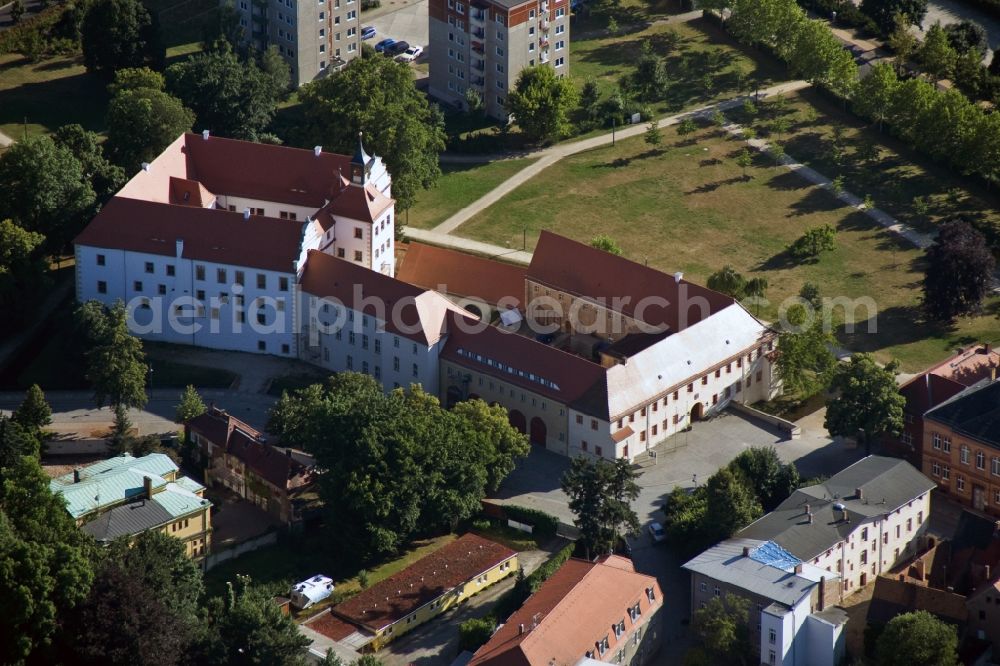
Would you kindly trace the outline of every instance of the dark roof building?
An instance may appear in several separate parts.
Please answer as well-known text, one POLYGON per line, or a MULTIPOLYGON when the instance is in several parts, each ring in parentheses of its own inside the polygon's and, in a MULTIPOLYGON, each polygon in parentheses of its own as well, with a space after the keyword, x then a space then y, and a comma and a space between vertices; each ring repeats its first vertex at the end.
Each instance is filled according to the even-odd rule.
POLYGON ((1000 449, 1000 381, 987 379, 967 388, 931 410, 925 416, 926 420, 950 427, 955 434, 973 439, 984 444, 1000 449))

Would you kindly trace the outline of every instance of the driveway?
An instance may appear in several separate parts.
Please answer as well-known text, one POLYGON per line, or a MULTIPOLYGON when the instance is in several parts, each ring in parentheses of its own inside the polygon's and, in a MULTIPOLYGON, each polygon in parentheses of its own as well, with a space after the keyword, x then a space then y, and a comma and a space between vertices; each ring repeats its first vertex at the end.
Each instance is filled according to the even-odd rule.
MULTIPOLYGON (((369 41, 372 45, 388 37, 400 41, 405 41, 412 45, 420 45, 426 49, 429 40, 428 9, 428 0, 421 0, 417 3, 409 4, 398 10, 378 16, 367 21, 362 15, 362 22, 366 25, 373 25, 377 31, 377 36, 369 41)), ((423 55, 421 61, 428 56, 423 55)))
MULTIPOLYGON (((391 643, 376 656, 387 666, 448 666, 458 654, 459 626, 463 621, 484 616, 491 610, 495 602, 515 584, 515 576, 510 576, 499 583, 474 596, 454 610, 434 619, 391 643)), ((534 571, 557 549, 565 542, 556 540, 548 549, 519 552, 520 564, 526 575, 534 571)))
POLYGON ((990 63, 993 56, 992 51, 1000 47, 1000 21, 975 8, 957 0, 930 0, 922 29, 926 30, 936 22, 946 25, 964 20, 971 20, 977 22, 986 29, 990 48, 984 59, 984 63, 990 63))

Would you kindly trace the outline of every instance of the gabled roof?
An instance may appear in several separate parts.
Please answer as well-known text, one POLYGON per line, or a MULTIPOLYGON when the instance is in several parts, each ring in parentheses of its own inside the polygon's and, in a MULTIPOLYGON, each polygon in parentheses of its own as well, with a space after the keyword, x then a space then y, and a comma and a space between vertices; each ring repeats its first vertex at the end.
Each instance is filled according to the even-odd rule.
POLYGON ((683 330, 733 303, 734 299, 709 289, 669 275, 604 251, 543 230, 540 235, 527 274, 527 279, 580 296, 592 299, 604 299, 608 307, 613 307, 616 299, 626 299, 619 308, 622 313, 634 318, 641 314, 641 320, 652 326, 677 331, 683 330))
POLYGON ((326 230, 332 225, 334 217, 347 218, 364 222, 373 223, 389 208, 394 204, 394 200, 387 197, 371 184, 361 186, 346 184, 338 191, 332 194, 331 200, 319 210, 316 216, 326 230))
POLYGON ((178 467, 164 454, 154 453, 138 458, 127 454, 102 461, 78 470, 79 481, 75 480, 76 471, 50 480, 50 490, 65 497, 68 511, 73 518, 78 518, 109 506, 140 495, 144 492, 144 478, 150 477, 153 489, 163 488, 168 482, 162 477, 178 472, 178 467))
POLYGON ((159 502, 146 499, 142 499, 107 511, 83 525, 81 529, 99 542, 108 542, 120 537, 134 535, 165 524, 171 521, 174 517, 159 502))
POLYGON ((460 585, 516 556, 516 552, 502 545, 473 534, 468 533, 419 560, 405 569, 375 584, 332 609, 334 614, 355 624, 377 631, 406 617, 419 608, 460 585))
POLYGON ((213 204, 215 200, 215 196, 210 192, 199 182, 183 178, 170 176, 170 192, 169 203, 177 205, 205 208, 213 204))
POLYGON ((774 510, 737 533, 737 537, 764 541, 771 540, 801 560, 808 562, 846 537, 867 519, 886 514, 932 490, 937 485, 910 464, 900 459, 878 456, 869 456, 846 468, 823 483, 798 489, 774 510), (843 512, 837 506, 842 506, 847 511, 848 521, 843 520, 843 512), (806 512, 807 506, 813 517, 810 523, 806 512), (857 496, 856 489, 862 489, 861 497, 857 496))
POLYGON ((287 489, 289 480, 307 472, 309 468, 291 455, 266 442, 263 433, 221 409, 213 407, 204 413, 190 420, 185 424, 192 430, 241 461, 257 475, 277 487, 287 489))
POLYGON ((683 565, 684 569, 695 572, 781 604, 786 607, 793 607, 816 586, 820 577, 826 577, 830 582, 840 577, 836 574, 820 570, 807 564, 773 542, 744 538, 733 538, 722 542, 700 554, 683 565), (794 569, 797 565, 802 569, 798 572, 794 569))
POLYGON ((954 432, 1000 449, 1000 381, 986 379, 966 389, 926 413, 925 418, 951 427, 954 432))
POLYGON ((167 256, 176 256, 176 240, 183 240, 182 258, 291 273, 295 270, 294 263, 299 257, 305 225, 315 222, 297 222, 260 216, 251 216, 247 220, 241 212, 165 204, 116 196, 110 200, 93 220, 74 240, 74 244, 98 248, 116 249, 167 256))
POLYGON ((368 269, 361 265, 314 250, 309 252, 301 283, 302 291, 312 296, 333 299, 347 307, 374 316, 383 321, 386 330, 428 346, 437 343, 446 331, 446 315, 450 312, 468 314, 439 294, 435 293, 368 269))
POLYGON ((480 299, 495 306, 502 299, 516 299, 512 306, 524 300, 526 268, 453 250, 412 242, 406 250, 396 274, 399 279, 427 289, 440 290, 451 295, 480 299))
POLYGON ((549 664, 574 665, 589 651, 594 651, 594 657, 609 661, 631 634, 635 626, 644 622, 663 602, 663 595, 655 578, 635 572, 629 560, 616 556, 611 556, 597 563, 571 558, 535 592, 493 635, 475 654, 468 666, 545 666, 549 664), (610 646, 603 656, 597 655, 596 642, 606 637, 610 646), (625 623, 625 632, 619 640, 611 627, 621 621, 625 623), (633 621, 628 611, 638 603, 641 614, 633 621), (654 600, 650 601, 646 591, 652 587, 654 600))

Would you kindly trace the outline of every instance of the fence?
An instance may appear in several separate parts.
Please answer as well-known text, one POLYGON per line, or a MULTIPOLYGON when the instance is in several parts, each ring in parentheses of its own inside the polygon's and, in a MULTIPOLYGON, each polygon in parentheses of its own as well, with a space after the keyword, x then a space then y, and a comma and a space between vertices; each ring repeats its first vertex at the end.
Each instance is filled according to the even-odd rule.
POLYGON ((221 551, 210 553, 205 560, 205 570, 207 571, 224 562, 235 558, 246 553, 277 542, 278 535, 278 531, 272 531, 267 533, 240 543, 221 551))

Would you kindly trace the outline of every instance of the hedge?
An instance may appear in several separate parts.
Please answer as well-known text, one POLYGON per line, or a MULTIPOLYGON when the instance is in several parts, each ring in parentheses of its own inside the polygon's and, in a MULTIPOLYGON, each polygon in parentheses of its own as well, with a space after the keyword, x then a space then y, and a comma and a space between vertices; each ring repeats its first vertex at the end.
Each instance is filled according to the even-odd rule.
POLYGON ((519 609, 526 599, 532 594, 566 562, 572 555, 576 547, 576 542, 570 542, 558 551, 529 576, 524 577, 522 571, 518 571, 518 577, 514 587, 499 600, 493 611, 493 615, 500 621, 506 621, 515 611, 519 609))
POLYGON ((62 4, 57 4, 49 7, 36 14, 24 17, 18 24, 0 32, 0 55, 3 55, 20 51, 26 37, 32 33, 37 33, 45 42, 49 39, 53 30, 62 19, 69 6, 62 4))
POLYGON ((837 23, 860 29, 872 36, 877 36, 881 34, 879 27, 871 17, 864 13, 849 0, 796 0, 799 5, 814 12, 824 19, 829 19, 834 11, 837 15, 837 23))
POLYGON ((543 539, 547 539, 555 537, 557 533, 559 522, 556 518, 544 512, 534 509, 513 505, 503 505, 504 515, 509 519, 534 526, 533 536, 543 539))

